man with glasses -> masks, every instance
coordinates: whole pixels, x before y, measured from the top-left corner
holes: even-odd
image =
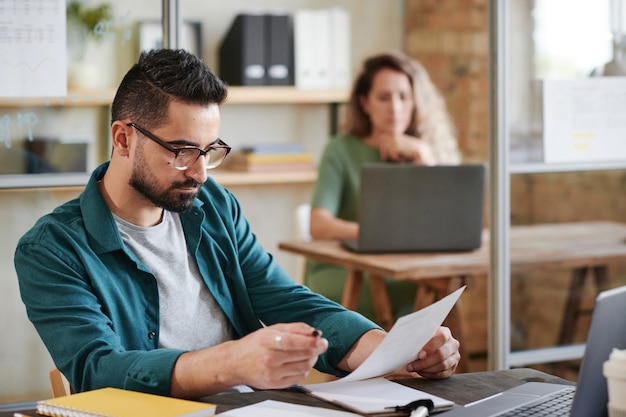
[[[59,369],[77,392],[108,386],[187,398],[197,398],[245,385],[262,389],[283,388],[303,381],[313,366],[322,371],[341,376],[358,367],[386,334],[373,322],[294,283],[257,241],[232,194],[207,176],[207,170],[219,165],[231,149],[218,137],[220,122],[219,106],[227,96],[226,88],[204,63],[184,50],[145,51],[123,79],[112,104],[111,135],[113,150],[110,161],[95,169],[82,195],[41,218],[17,245],[15,264],[27,313]],[[459,359],[458,342],[442,327],[405,371],[432,378],[445,378],[453,373]]]

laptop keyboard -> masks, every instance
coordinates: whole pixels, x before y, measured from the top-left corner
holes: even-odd
[[[575,387],[570,387],[537,401],[514,409],[503,414],[499,414],[498,417],[518,417],[531,416],[550,417],[569,416],[572,407],[575,391]]]

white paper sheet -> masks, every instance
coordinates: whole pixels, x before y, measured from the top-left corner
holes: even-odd
[[[431,394],[379,377],[371,379],[338,384],[332,382],[307,385],[306,388],[310,390],[312,395],[343,407],[364,413],[379,413],[389,407],[402,406],[417,400],[428,399],[432,400],[436,409],[441,410],[454,406],[453,402]]]
[[[0,70],[0,96],[7,97],[50,96],[65,96],[67,92],[66,0],[2,0],[0,4]]]
[[[626,111],[626,77],[595,77],[582,79],[548,79],[543,81],[543,126],[544,162],[551,163],[599,162],[604,161],[626,161],[626,119],[624,115]]]
[[[382,342],[358,368],[350,374],[333,383],[354,381],[386,375],[401,368],[416,359],[418,353],[439,328],[465,288],[462,287],[433,304],[422,309],[399,318]]]
[[[218,415],[221,417],[248,417],[252,416],[259,417],[278,417],[282,416],[297,417],[353,417],[356,415],[352,413],[317,407],[307,406],[288,403],[270,400],[266,400],[255,404],[227,411]]]

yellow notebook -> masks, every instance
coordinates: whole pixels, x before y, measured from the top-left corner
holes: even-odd
[[[55,417],[134,417],[140,416],[161,417],[199,417],[214,416],[216,405],[207,403],[186,400],[114,388],[104,388],[37,402],[37,413],[48,416]]]

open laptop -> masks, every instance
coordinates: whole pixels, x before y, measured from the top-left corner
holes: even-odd
[[[607,417],[608,390],[606,379],[603,375],[603,364],[608,358],[613,348],[626,349],[626,286],[602,292],[597,297],[578,380],[577,387],[561,384],[529,382],[505,391],[500,394],[466,407],[460,407],[442,414],[443,417],[455,417],[530,416],[545,415],[531,409],[548,399],[553,400],[564,397],[570,397],[558,406],[565,416],[578,417]],[[548,415],[557,417],[557,411],[550,411]]]
[[[481,246],[485,176],[485,167],[481,164],[448,165],[444,166],[422,166],[410,164],[367,163],[361,167],[361,189],[359,197],[359,235],[357,241],[341,241],[343,246],[353,251],[366,253],[403,252],[468,251]]]

